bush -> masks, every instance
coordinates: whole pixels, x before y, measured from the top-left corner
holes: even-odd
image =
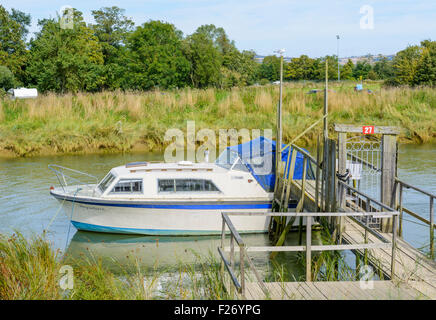
[[[267,79],[264,78],[260,80],[260,84],[262,85],[266,85],[269,84],[270,81]]]
[[[8,68],[4,66],[0,66],[0,88],[2,88],[6,91],[14,87],[15,81],[14,77],[12,73]]]

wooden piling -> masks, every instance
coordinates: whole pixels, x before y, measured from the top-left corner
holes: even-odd
[[[381,176],[381,202],[390,206],[391,206],[394,188],[394,184],[396,175],[396,148],[397,150],[396,141],[396,135],[390,134],[383,134],[382,139],[382,169]],[[381,227],[382,232],[390,232],[392,229],[392,218],[388,219],[383,219]]]

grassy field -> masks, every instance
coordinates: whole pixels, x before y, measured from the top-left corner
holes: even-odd
[[[207,128],[215,130],[218,136],[218,129],[257,129],[274,128],[276,119],[275,112],[279,94],[278,86],[268,86],[234,88],[229,90],[209,89],[204,90],[184,89],[171,91],[82,93],[61,95],[47,94],[31,100],[10,100],[6,98],[0,101],[0,155],[14,157],[51,154],[78,153],[148,151],[159,151],[165,148],[164,135],[168,128],[178,128],[186,132],[186,120],[195,120],[196,130]],[[436,143],[436,90],[429,88],[403,88],[383,89],[378,82],[365,83],[364,88],[370,88],[374,93],[352,91],[354,82],[330,83],[329,104],[329,129],[332,136],[334,123],[369,125],[394,125],[403,128],[400,141],[406,143]],[[322,116],[323,104],[323,93],[307,94],[310,89],[322,89],[323,83],[285,83],[283,97],[283,134],[285,142],[289,141]],[[297,143],[306,146],[313,144],[323,128],[319,125],[300,139]]]

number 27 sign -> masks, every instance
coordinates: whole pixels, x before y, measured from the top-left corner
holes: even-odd
[[[374,134],[374,126],[362,126],[362,130],[363,134]]]

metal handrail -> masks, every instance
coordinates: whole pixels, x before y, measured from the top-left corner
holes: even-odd
[[[306,263],[306,281],[311,281],[311,251],[363,250],[364,248],[366,254],[367,249],[382,249],[388,246],[392,247],[391,266],[391,279],[395,274],[395,269],[397,240],[396,236],[399,212],[391,209],[385,212],[302,212],[298,213],[292,212],[270,213],[248,212],[222,212],[222,224],[221,245],[218,250],[224,265],[231,277],[232,281],[238,292],[245,298],[245,273],[244,268],[245,262],[244,258],[248,259],[249,266],[253,271],[262,290],[267,295],[268,291],[250,258],[246,253],[254,251],[274,252],[281,251],[305,251],[307,256]],[[279,246],[247,247],[229,217],[229,215],[259,216],[274,217],[305,216],[307,225],[306,242],[306,246]],[[365,238],[365,244],[360,244],[312,245],[311,241],[312,221],[313,217],[330,216],[335,216],[340,217],[347,216],[352,218],[355,216],[372,216],[376,215],[380,218],[393,218],[392,231],[393,235],[390,241],[382,236],[375,233],[372,229],[356,220],[365,230],[375,235],[382,243],[368,243],[367,235]],[[239,246],[240,260],[240,283],[237,279],[232,268],[234,264],[234,255],[235,251],[234,242],[235,240]],[[226,230],[226,224],[230,232],[230,248],[224,246]],[[224,251],[230,251],[230,263],[224,256]]]
[[[379,201],[372,198],[368,195],[357,189],[353,187],[352,187],[345,182],[338,180],[339,185],[343,185],[342,186],[363,197],[366,199],[370,199],[372,203],[374,203],[387,210],[388,211],[396,212],[395,211],[395,210],[387,205]]]
[[[95,184],[98,184],[99,180],[97,177],[84,172],[54,164],[50,164],[49,163],[48,168],[54,172],[64,192],[66,192],[65,187],[68,187],[68,183],[66,178],[77,182],[81,185],[88,186],[86,187],[92,188],[90,183],[82,183],[84,182],[67,174],[63,171],[68,171],[72,172],[76,174],[82,175],[95,179]]]
[[[392,199],[395,203],[393,204],[400,213],[399,232],[400,236],[402,236],[403,226],[402,227],[403,217],[403,212],[404,212],[421,221],[428,225],[429,225],[429,235],[430,255],[433,259],[435,255],[434,250],[434,229],[436,228],[436,224],[434,222],[434,199],[436,199],[436,195],[409,184],[403,181],[396,177],[394,182],[395,184]],[[410,189],[414,190],[428,197],[429,197],[429,220],[426,219],[418,214],[407,208],[403,207],[403,188]],[[399,184],[399,190],[397,189]]]

